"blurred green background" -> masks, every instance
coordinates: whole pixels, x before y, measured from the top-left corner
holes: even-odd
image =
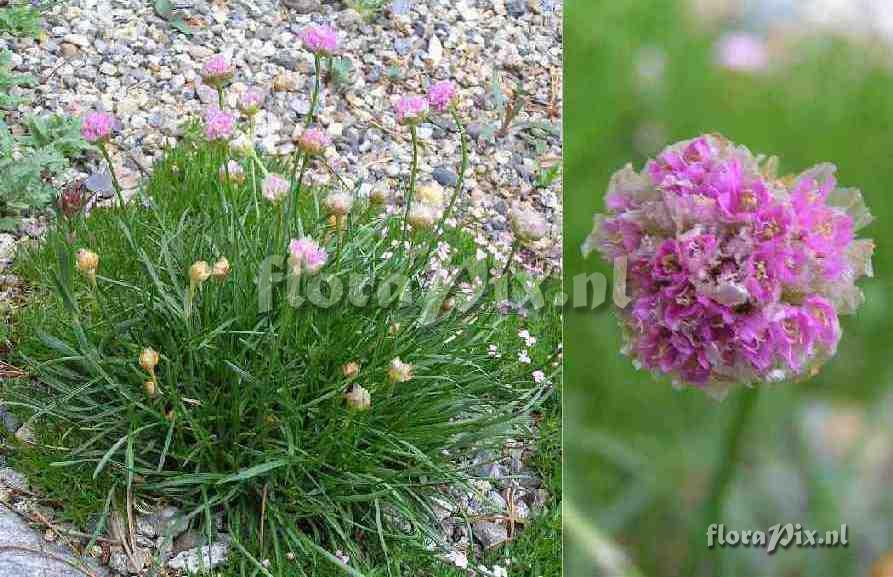
[[[861,281],[867,300],[856,315],[842,318],[844,334],[838,353],[819,376],[803,384],[781,384],[762,391],[744,438],[742,452],[721,521],[730,529],[764,529],[777,523],[797,523],[822,532],[848,524],[850,541],[848,548],[789,548],[770,556],[760,549],[730,548],[709,551],[713,577],[886,577],[893,574],[893,563],[882,558],[893,548],[893,394],[893,358],[889,350],[893,333],[889,272],[893,256],[893,132],[893,71],[890,45],[868,31],[821,29],[796,14],[799,2],[700,2],[700,12],[687,2],[667,0],[565,0],[565,282],[570,293],[574,274],[602,272],[610,279],[610,268],[594,254],[584,261],[578,249],[591,228],[592,214],[601,210],[609,176],[629,161],[638,169],[666,144],[707,132],[719,132],[754,151],[781,156],[781,173],[798,172],[823,160],[837,164],[840,184],[861,188],[876,220],[858,234],[876,239],[875,278]],[[694,390],[675,391],[668,382],[634,370],[628,358],[619,355],[620,339],[610,304],[591,310],[569,308],[566,315],[565,528],[565,574],[569,577],[633,575],[707,577],[685,573],[690,530],[705,538],[697,513],[721,450],[721,437],[739,402],[740,390],[719,403]]]

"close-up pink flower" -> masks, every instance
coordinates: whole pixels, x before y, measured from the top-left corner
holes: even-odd
[[[89,112],[82,120],[81,134],[85,140],[92,143],[104,141],[109,139],[114,129],[115,123],[115,118],[106,112]]]
[[[456,90],[454,85],[449,79],[435,83],[429,87],[427,97],[428,103],[431,109],[437,112],[442,112],[446,111],[456,98]]]
[[[311,25],[304,28],[300,34],[300,38],[305,48],[316,55],[323,56],[330,56],[338,51],[338,37],[337,33],[332,27],[325,25]]]
[[[638,173],[629,164],[613,176],[606,197],[607,214],[596,215],[594,228],[583,251],[598,250],[607,260],[626,259],[628,305],[618,313],[626,340],[622,350],[644,369],[670,376],[674,382],[695,386],[721,395],[730,384],[793,380],[813,375],[836,352],[841,333],[838,315],[853,314],[864,298],[854,281],[871,273],[872,240],[856,238],[855,233],[872,220],[858,190],[838,187],[834,165],[822,163],[794,177],[781,178],[774,174],[774,164],[719,136],[707,135],[669,146]]]
[[[420,123],[424,118],[428,111],[428,100],[423,97],[415,95],[404,95],[395,103],[395,111],[398,123],[406,125],[412,125]]]
[[[205,129],[207,140],[226,140],[232,137],[235,126],[235,118],[230,114],[215,107],[211,107],[206,111],[205,118]]]

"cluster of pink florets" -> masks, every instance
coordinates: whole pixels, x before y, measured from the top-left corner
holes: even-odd
[[[328,259],[327,251],[323,248],[314,240],[307,237],[299,239],[293,239],[289,245],[289,262],[292,268],[293,273],[298,275],[302,273],[315,274],[324,266]]]
[[[430,110],[442,113],[455,103],[456,95],[456,88],[450,80],[444,80],[431,85],[426,96],[412,95],[404,95],[397,99],[394,105],[395,112],[398,123],[404,125],[416,125],[423,121]]]
[[[94,143],[110,139],[115,123],[114,117],[104,112],[89,112],[82,120],[81,134],[86,141]]]
[[[306,49],[315,54],[321,56],[330,56],[336,53],[338,49],[338,41],[337,32],[331,27],[323,25],[317,26],[308,26],[301,31],[300,37],[303,44]]]
[[[632,301],[619,313],[626,340],[624,349],[641,367],[673,377],[674,381],[722,393],[730,384],[786,380],[814,374],[825,360],[834,355],[841,335],[838,315],[852,313],[863,300],[855,280],[871,273],[872,241],[855,237],[854,232],[872,220],[858,190],[837,188],[834,165],[820,164],[795,177],[780,179],[774,173],[776,160],[759,157],[719,136],[708,135],[669,146],[639,174],[628,165],[613,176],[606,198],[607,215],[596,215],[594,230],[584,246],[584,253],[596,248],[606,259],[627,258],[627,292]]]
[[[235,127],[235,120],[234,116],[216,107],[211,107],[206,111],[205,120],[206,137],[210,140],[228,140],[233,134]]]

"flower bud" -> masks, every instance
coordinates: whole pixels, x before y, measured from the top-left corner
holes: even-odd
[[[86,249],[80,249],[77,254],[77,268],[83,273],[89,275],[95,275],[99,264],[99,257],[96,253]]]
[[[149,374],[154,375],[154,370],[159,361],[159,353],[150,347],[144,348],[139,357],[140,366]]]
[[[151,398],[155,397],[157,394],[157,388],[156,383],[152,380],[148,380],[144,382],[144,389],[147,395]]]
[[[369,195],[369,200],[371,204],[378,205],[383,205],[388,203],[391,197],[390,183],[386,180],[378,183],[371,191]]]
[[[401,383],[406,382],[412,379],[412,365],[401,361],[399,357],[392,359],[388,373],[388,377],[392,383]]]
[[[355,378],[359,374],[360,366],[356,361],[352,361],[347,363],[342,366],[342,373],[346,378],[351,379]]]
[[[389,336],[396,336],[400,331],[401,326],[400,323],[394,322],[390,324],[388,332]]]
[[[543,238],[546,234],[547,226],[544,217],[534,210],[516,205],[511,210],[510,216],[512,228],[518,239],[524,242],[534,242]]]
[[[234,160],[229,160],[225,165],[221,165],[219,169],[219,179],[225,183],[228,177],[230,181],[237,183],[243,183],[245,179],[245,172],[242,166]]]
[[[349,392],[345,394],[345,398],[349,407],[352,409],[359,411],[363,411],[368,410],[371,406],[371,397],[369,391],[363,387],[357,384],[354,384]]]
[[[190,267],[189,272],[192,287],[200,285],[210,277],[212,273],[211,268],[206,261],[197,261]]]
[[[222,280],[226,279],[229,274],[230,270],[230,263],[226,257],[220,257],[214,264],[211,271],[211,276],[218,280]]]

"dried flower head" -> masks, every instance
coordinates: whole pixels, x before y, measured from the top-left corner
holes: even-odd
[[[312,25],[303,29],[300,34],[300,38],[305,48],[311,52],[319,56],[330,56],[334,54],[338,51],[338,39],[337,32],[331,27],[324,25],[316,26]]]
[[[64,187],[57,200],[57,208],[62,215],[68,218],[75,216],[81,212],[87,202],[88,195],[87,195],[85,182],[82,179],[68,184]]]
[[[190,266],[189,273],[191,286],[195,287],[200,285],[210,278],[212,270],[209,264],[205,261],[197,261]]]
[[[351,210],[353,203],[353,197],[350,193],[344,192],[335,192],[330,194],[324,199],[323,204],[327,212],[338,217],[347,215]]]
[[[239,96],[239,108],[243,114],[249,117],[253,116],[259,112],[265,99],[265,95],[263,91],[254,87],[248,87]]]
[[[519,205],[515,205],[511,210],[510,215],[511,223],[513,231],[518,239],[523,242],[534,242],[540,240],[546,235],[547,229],[547,225],[543,216],[538,212],[532,209],[523,207]]]
[[[325,249],[319,246],[317,242],[308,237],[298,239],[293,239],[289,244],[289,264],[291,265],[293,274],[298,275],[302,273],[313,274],[318,273],[327,261],[327,253]]]
[[[363,411],[370,409],[371,405],[371,396],[368,390],[358,384],[353,384],[349,392],[345,394],[345,398],[348,405],[352,410]]]
[[[245,179],[245,172],[241,164],[234,160],[228,160],[226,164],[219,167],[219,176],[220,180],[225,182],[229,178],[232,182],[239,183],[243,183]]]
[[[396,383],[400,383],[407,382],[412,379],[413,375],[412,371],[413,369],[412,364],[404,363],[399,357],[395,357],[391,362],[388,372],[388,377],[391,382]]]
[[[232,79],[234,72],[234,67],[224,55],[219,54],[212,57],[204,66],[202,72],[202,79],[206,84],[217,87],[223,86],[227,82]]]
[[[414,202],[409,211],[407,217],[407,222],[412,226],[414,230],[424,230],[431,229],[434,225],[437,219],[438,215],[437,209],[429,204],[420,202]]]
[[[283,199],[288,193],[290,186],[288,180],[278,174],[270,173],[265,178],[262,184],[262,194],[264,198],[273,203],[277,203]]]
[[[110,138],[115,125],[115,118],[108,113],[96,111],[87,114],[82,120],[81,134],[86,141],[93,143],[99,143],[107,141]]]
[[[444,203],[444,191],[442,186],[435,181],[417,187],[415,194],[415,198],[420,202],[435,207],[442,207]]]
[[[159,353],[150,347],[146,347],[141,352],[139,356],[139,364],[149,374],[154,376],[155,369],[159,362],[160,358]]]
[[[207,139],[211,141],[220,140],[227,140],[232,137],[235,126],[235,120],[234,116],[216,107],[211,107],[206,111],[205,118],[205,131]]]
[[[349,379],[352,379],[359,375],[360,366],[358,362],[352,361],[347,363],[342,366],[342,372],[343,376]]]
[[[430,108],[435,111],[441,113],[445,111],[454,103],[456,96],[456,89],[452,82],[448,80],[444,80],[433,84],[429,87],[427,98]]]
[[[211,271],[211,276],[218,280],[225,280],[228,276],[230,272],[230,263],[226,257],[220,257],[214,264]]]
[[[94,284],[99,264],[99,256],[95,252],[85,249],[81,249],[76,253],[77,269],[83,274]]]
[[[297,147],[306,154],[310,156],[318,156],[323,154],[331,142],[325,131],[315,127],[311,127],[304,130],[296,140]]]
[[[833,164],[820,164],[788,179],[775,176],[776,160],[753,155],[749,150],[717,135],[707,135],[669,146],[639,174],[628,165],[613,175],[606,196],[607,215],[596,215],[594,229],[584,246],[584,253],[596,249],[607,259],[626,258],[630,304],[619,312],[627,342],[622,349],[641,367],[721,396],[732,383],[757,383],[803,378],[816,373],[823,363],[835,354],[841,331],[837,315],[853,313],[864,299],[854,280],[871,273],[872,240],[855,238],[855,232],[872,220],[858,190],[838,188]]]
[[[427,114],[428,110],[428,102],[426,98],[415,95],[405,95],[400,97],[395,106],[395,112],[398,123],[405,125],[416,125],[422,122]]]

